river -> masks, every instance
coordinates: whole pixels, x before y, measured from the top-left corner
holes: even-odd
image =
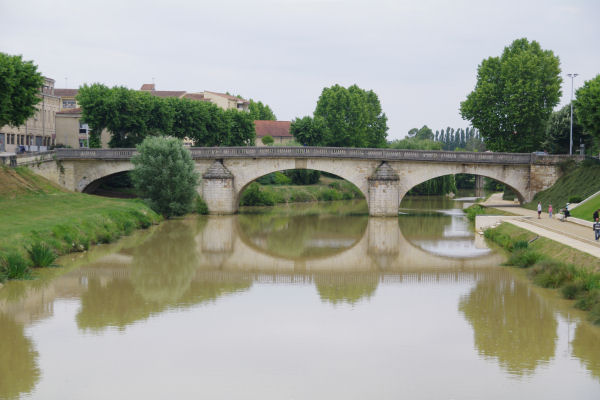
[[[600,399],[600,329],[589,324],[583,315],[552,291],[532,286],[522,271],[500,265],[506,257],[474,234],[457,201],[433,198],[405,198],[399,218],[367,218],[365,202],[342,202],[247,210],[236,216],[194,217],[169,221],[111,244],[59,259],[62,268],[44,271],[41,280],[8,283],[0,291],[0,399],[368,399]]]

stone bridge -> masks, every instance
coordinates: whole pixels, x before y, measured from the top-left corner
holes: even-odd
[[[387,216],[396,215],[401,199],[413,187],[428,180],[445,175],[465,173],[494,179],[505,184],[514,190],[521,202],[531,201],[536,193],[553,185],[561,174],[559,164],[570,156],[558,155],[541,156],[536,154],[506,153],[492,153],[410,150],[312,147],[218,147],[214,148],[190,148],[191,153],[202,180],[198,190],[205,200],[212,214],[231,214],[237,211],[241,194],[247,185],[260,177],[273,172],[291,169],[312,169],[334,174],[354,184],[365,195],[371,216]],[[133,169],[131,157],[136,153],[136,149],[59,149],[52,153],[46,153],[26,163],[36,172],[70,190],[82,192],[92,192],[101,179],[110,175]]]

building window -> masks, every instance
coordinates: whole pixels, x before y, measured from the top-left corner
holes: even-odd
[[[62,103],[62,107],[65,109],[71,109],[76,107],[76,103],[75,100],[63,100]]]
[[[87,134],[89,130],[89,125],[86,123],[82,123],[80,120],[79,125],[79,133],[82,134]]]

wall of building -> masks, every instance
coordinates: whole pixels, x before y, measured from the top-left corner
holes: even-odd
[[[60,107],[60,99],[49,92],[41,92],[42,100],[35,106],[36,110],[35,114],[26,121],[24,125],[13,127],[7,125],[0,128],[0,132],[4,134],[5,138],[5,151],[10,152],[16,152],[21,145],[28,147],[32,146],[37,150],[38,144],[44,148],[54,144],[56,131],[55,120],[55,116]]]

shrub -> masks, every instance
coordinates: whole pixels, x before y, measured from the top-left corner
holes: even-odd
[[[574,299],[580,296],[585,290],[584,286],[579,282],[569,282],[564,285],[561,291],[564,298],[569,299]]]
[[[200,195],[197,195],[195,208],[197,213],[203,215],[205,215],[209,213],[209,211],[208,207],[206,203]]]
[[[290,200],[292,202],[309,202],[316,201],[315,197],[311,194],[305,191],[299,191],[295,192],[291,195]]]
[[[580,196],[570,196],[568,202],[571,203],[580,203],[582,201],[582,197]]]
[[[265,135],[261,140],[264,145],[268,146],[273,144],[274,142],[274,140],[272,136],[268,135]]]
[[[244,206],[271,206],[275,204],[272,194],[262,191],[258,183],[253,182],[244,190],[241,197],[240,204]]]
[[[575,303],[575,307],[583,310],[588,311],[595,307],[598,304],[600,304],[600,290],[592,290],[594,291],[589,291],[582,294]]]
[[[12,252],[0,257],[0,268],[1,274],[7,279],[31,279],[31,271],[28,263],[24,257],[20,253]]]
[[[549,288],[558,288],[568,282],[572,281],[574,275],[574,271],[573,267],[553,260],[543,260],[534,267],[531,272],[535,283],[542,287]]]
[[[192,210],[192,203],[196,195],[196,187],[198,178],[193,161],[189,152],[178,139],[163,137],[147,137],[137,148],[138,154],[131,159],[135,167],[131,174],[131,179],[138,194],[153,210],[167,218],[178,215],[182,215]]]
[[[299,185],[309,185],[314,184],[318,182],[320,178],[320,173],[319,171],[303,169],[296,169],[292,170],[288,170],[284,172],[291,180],[292,184]]]
[[[277,171],[278,172],[273,173],[274,179],[274,184],[279,185],[287,185],[291,184],[292,181],[288,176],[281,172]]]
[[[328,201],[341,200],[342,198],[342,194],[338,191],[334,189],[328,188],[326,189],[320,190],[317,195],[318,196],[318,200],[324,201]]]
[[[26,250],[33,265],[33,267],[41,267],[58,266],[53,262],[56,260],[57,256],[53,250],[46,244],[41,242],[37,242],[26,248]]]
[[[510,265],[517,266],[521,268],[527,268],[535,264],[538,260],[542,259],[540,254],[530,250],[520,249],[522,250],[517,250],[512,253],[505,265]]]
[[[512,247],[514,251],[515,250],[519,250],[526,249],[528,248],[528,242],[525,240],[519,240],[514,242]]]

